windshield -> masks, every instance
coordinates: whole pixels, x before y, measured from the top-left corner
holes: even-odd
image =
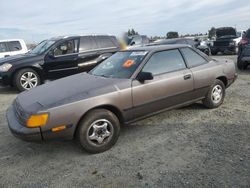
[[[100,64],[94,69],[90,72],[89,73],[93,75],[106,77],[117,78],[126,79],[130,78],[137,68],[144,58],[148,52],[144,51],[126,51],[124,52],[118,52]]]
[[[54,40],[46,40],[44,41],[43,41],[37,45],[34,49],[30,51],[30,53],[39,54],[41,54],[50,48],[55,42]]]
[[[222,29],[218,29],[216,32],[217,37],[219,38],[234,37],[236,36],[236,32],[235,29],[231,28],[226,28]]]

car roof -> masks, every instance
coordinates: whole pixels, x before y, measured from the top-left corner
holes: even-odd
[[[2,39],[4,40],[0,40],[0,42],[5,42],[18,41],[25,41],[22,39]]]
[[[95,36],[110,37],[115,37],[112,35],[103,35],[105,34],[100,35],[96,35],[92,34],[93,35],[75,35],[65,36],[61,36],[53,37],[47,40],[56,40],[65,39],[69,39],[77,37],[91,37]]]
[[[149,52],[159,51],[173,49],[185,47],[190,47],[190,45],[184,44],[171,44],[167,45],[157,45],[149,46],[135,47],[131,48],[125,51],[151,51]]]

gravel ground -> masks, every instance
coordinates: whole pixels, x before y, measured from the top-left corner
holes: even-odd
[[[0,187],[100,187],[223,187],[250,187],[250,69],[239,73],[239,79],[228,89],[224,103],[219,109],[209,110],[198,103],[180,109],[169,111],[122,128],[120,137],[117,144],[110,151],[95,155],[91,155],[83,151],[71,141],[63,142],[35,143],[28,143],[13,137],[8,129],[4,112],[16,96],[16,92],[10,89],[0,88]],[[234,55],[226,58],[237,59]],[[222,55],[215,58],[224,58]]]

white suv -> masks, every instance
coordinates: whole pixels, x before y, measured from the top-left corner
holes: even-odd
[[[0,40],[0,58],[6,57],[14,55],[27,53],[28,51],[27,47],[24,41],[25,40],[19,39],[10,39],[8,40]]]

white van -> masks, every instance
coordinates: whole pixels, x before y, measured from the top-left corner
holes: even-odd
[[[0,58],[11,56],[19,54],[23,54],[28,52],[27,46],[26,45],[24,41],[25,40],[19,39],[9,39],[5,40],[0,40]]]

